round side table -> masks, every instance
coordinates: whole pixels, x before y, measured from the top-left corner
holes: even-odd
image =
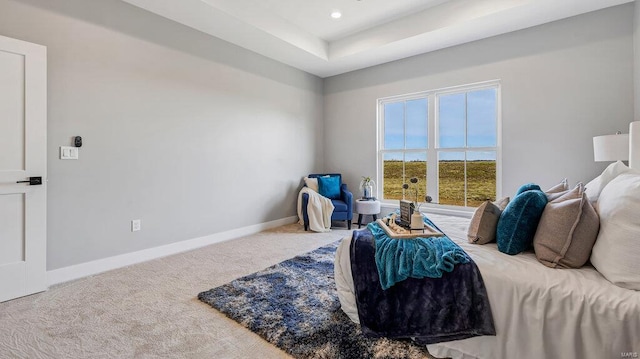
[[[358,199],[355,203],[355,208],[358,215],[358,228],[360,228],[362,223],[362,219],[364,215],[372,215],[374,221],[377,220],[377,214],[380,213],[381,205],[380,201],[376,200],[368,200]]]

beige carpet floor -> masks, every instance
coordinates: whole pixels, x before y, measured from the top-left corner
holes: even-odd
[[[327,233],[304,232],[301,226],[293,224],[237,239],[54,286],[45,292],[0,304],[0,358],[288,358],[288,355],[197,299],[198,293],[209,289],[350,235],[350,231],[338,227]]]

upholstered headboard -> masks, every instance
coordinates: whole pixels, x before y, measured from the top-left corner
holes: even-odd
[[[629,167],[640,170],[640,121],[630,122],[630,128],[629,132],[630,136],[629,150]]]

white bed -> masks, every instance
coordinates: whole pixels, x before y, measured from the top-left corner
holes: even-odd
[[[512,256],[499,252],[495,243],[483,245],[469,244],[466,237],[469,219],[438,215],[428,215],[432,220],[473,258],[483,277],[492,309],[497,335],[477,337],[428,346],[430,353],[438,357],[499,359],[504,358],[534,359],[547,358],[637,358],[640,354],[640,292],[616,286],[603,277],[594,267],[588,265],[578,269],[555,269],[544,266],[536,258],[534,252],[527,252]],[[349,248],[351,237],[343,239],[336,253],[335,274],[338,293],[343,310],[355,322],[359,322],[350,265]],[[630,164],[632,168],[640,169],[640,136],[632,136],[632,157]]]

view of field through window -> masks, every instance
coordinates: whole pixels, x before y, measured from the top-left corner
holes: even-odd
[[[384,199],[404,199],[415,201],[414,193],[409,190],[403,198],[402,184],[407,183],[411,177],[418,177],[418,199],[421,203],[427,192],[426,170],[427,166],[427,161],[415,161],[405,162],[398,160],[384,160]],[[469,178],[467,182],[467,206],[476,207],[486,200],[496,200],[496,161],[479,161],[467,161],[467,174]],[[461,161],[439,161],[439,204],[464,206],[464,188],[465,184],[464,169],[465,163]],[[403,165],[404,165],[406,177],[403,177]]]
[[[430,195],[435,203],[447,205],[476,207],[486,200],[495,200],[497,184],[497,85],[463,91],[425,94],[423,97],[412,95],[405,100],[397,99],[384,103],[382,114],[384,130],[383,145],[380,152],[382,157],[382,198],[388,200],[404,199],[421,202],[425,202],[425,195]],[[430,144],[428,129],[430,121],[434,121],[436,144]],[[403,190],[402,185],[414,177],[418,178],[417,186],[411,184],[409,190]],[[428,181],[436,182],[437,193],[428,193]],[[437,162],[428,163],[427,158],[437,158]],[[429,101],[437,105],[429,111]]]

